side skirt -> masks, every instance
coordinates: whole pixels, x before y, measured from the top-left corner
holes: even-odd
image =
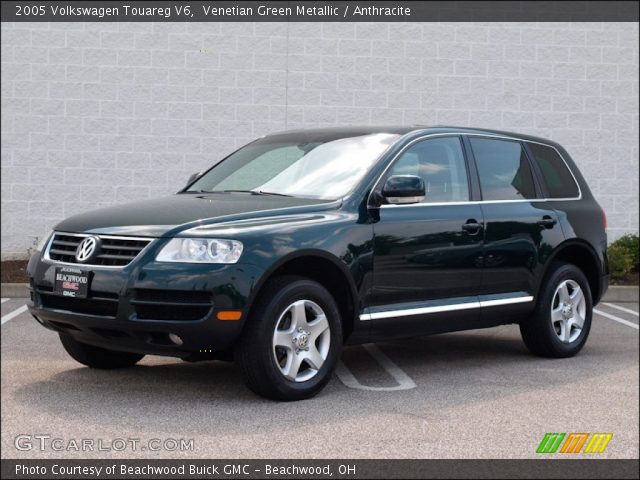
[[[510,293],[441,299],[424,302],[417,302],[369,307],[359,317],[361,324],[369,324],[369,340],[382,340],[388,338],[398,338],[491,327],[502,324],[517,323],[520,316],[524,315],[535,307],[534,297],[525,292],[508,292]]]

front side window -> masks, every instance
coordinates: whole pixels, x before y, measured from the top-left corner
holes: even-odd
[[[377,133],[350,137],[323,139],[298,138],[293,134],[265,137],[242,148],[225,159],[190,186],[187,192],[202,192],[241,191],[332,200],[342,197],[352,190],[388,147],[398,139],[400,135],[387,133]]]
[[[483,200],[514,200],[535,198],[535,189],[531,170],[524,149],[518,141],[471,137],[470,141],[473,151],[478,171]]]
[[[529,147],[535,160],[538,164],[544,181],[546,186],[549,198],[574,198],[579,196],[579,189],[573,177],[566,164],[555,149],[549,146],[533,143],[529,143]]]
[[[424,181],[426,195],[423,203],[444,203],[469,201],[469,187],[465,160],[459,137],[441,137],[422,141],[408,148],[393,166],[389,175],[413,175],[420,176]]]

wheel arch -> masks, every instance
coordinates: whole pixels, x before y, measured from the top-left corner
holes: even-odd
[[[577,239],[572,239],[564,242],[558,246],[549,258],[537,290],[537,299],[545,279],[549,274],[551,266],[554,262],[562,261],[573,264],[579,268],[587,278],[591,292],[594,306],[598,303],[601,297],[600,272],[602,271],[601,264],[594,248],[587,242]]]
[[[353,277],[349,271],[347,265],[334,255],[323,250],[308,249],[294,252],[281,258],[263,273],[256,283],[247,301],[246,308],[247,313],[251,312],[252,308],[262,292],[266,283],[270,280],[281,275],[297,275],[316,281],[329,291],[335,299],[341,314],[343,327],[343,339],[346,340],[352,332],[354,327],[359,307],[358,292]]]

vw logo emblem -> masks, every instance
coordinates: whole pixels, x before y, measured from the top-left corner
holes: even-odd
[[[84,262],[90,258],[96,251],[98,246],[98,239],[95,237],[87,237],[79,244],[76,250],[75,257],[78,262]]]

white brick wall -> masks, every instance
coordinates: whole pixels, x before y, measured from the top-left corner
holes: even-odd
[[[2,258],[23,256],[35,239],[62,218],[91,208],[172,193],[181,187],[190,173],[200,170],[254,137],[282,129],[340,124],[452,124],[520,131],[557,140],[571,152],[608,215],[611,237],[638,230],[638,23],[385,24],[345,23],[86,23],[2,23]]]

